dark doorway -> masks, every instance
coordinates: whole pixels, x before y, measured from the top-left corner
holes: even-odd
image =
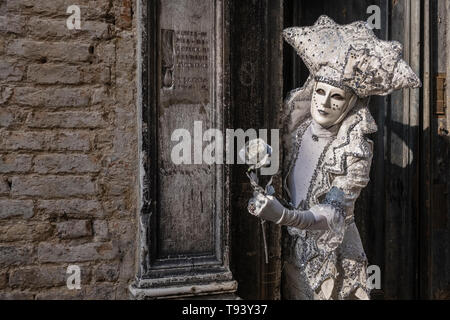
[[[355,218],[370,265],[379,265],[381,272],[381,288],[372,291],[372,299],[449,298],[450,258],[448,253],[449,233],[449,143],[447,117],[442,106],[445,102],[435,103],[444,96],[442,82],[448,79],[446,26],[448,7],[445,0],[432,1],[344,0],[335,1],[321,0],[287,0],[283,1],[232,1],[230,13],[231,30],[230,41],[231,98],[235,128],[272,128],[277,126],[277,116],[284,98],[290,90],[300,87],[308,76],[308,71],[293,49],[281,39],[281,30],[286,27],[311,25],[324,13],[341,25],[360,20],[366,21],[374,12],[367,9],[375,4],[380,10],[380,29],[373,30],[380,39],[400,41],[404,48],[404,58],[423,81],[424,86],[419,90],[398,91],[387,97],[371,97],[370,110],[378,126],[378,132],[370,136],[375,144],[370,183],[363,191],[355,206]],[[252,191],[241,167],[233,171],[232,256],[233,272],[239,283],[239,296],[248,299],[279,299],[280,253],[281,230],[272,224],[268,226],[270,263],[265,265],[260,224],[246,213],[246,205]]]

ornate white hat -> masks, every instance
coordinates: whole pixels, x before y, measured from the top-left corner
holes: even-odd
[[[337,87],[350,88],[361,98],[373,95],[386,95],[396,90],[408,87],[413,88],[421,87],[421,83],[419,79],[409,66],[402,58],[402,45],[395,41],[384,41],[377,38],[366,22],[359,21],[346,25],[339,25],[327,16],[321,16],[312,27],[292,27],[284,30],[283,35],[286,41],[293,46],[305,63],[311,73],[317,81],[325,82]]]

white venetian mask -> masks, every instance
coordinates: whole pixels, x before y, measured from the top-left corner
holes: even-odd
[[[314,120],[323,127],[328,128],[338,123],[343,120],[348,112],[354,105],[357,99],[357,95],[342,89],[323,82],[317,82],[311,99],[311,115]]]

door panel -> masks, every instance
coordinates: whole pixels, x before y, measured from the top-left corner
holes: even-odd
[[[283,15],[282,6],[282,1],[263,0],[259,1],[233,1],[231,11],[231,49],[230,47],[232,113],[234,128],[249,129],[266,129],[277,128],[277,114],[280,109],[282,101],[282,41],[281,36]],[[238,293],[241,298],[248,299],[279,299],[280,267],[280,228],[272,223],[266,223],[266,229],[269,258],[269,263],[265,264],[265,258],[261,225],[258,219],[250,215],[247,211],[247,204],[252,195],[252,189],[245,173],[246,165],[233,165],[232,196],[232,219],[231,223],[232,235],[232,257],[233,274],[238,282]],[[279,185],[279,181],[274,181],[275,186]]]

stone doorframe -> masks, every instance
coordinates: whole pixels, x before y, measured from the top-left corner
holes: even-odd
[[[157,4],[164,1],[151,1],[137,0],[138,27],[137,52],[137,101],[139,133],[139,175],[138,246],[136,280],[129,286],[131,298],[138,299],[177,298],[185,297],[222,295],[228,298],[233,297],[237,289],[237,283],[233,278],[229,264],[229,218],[230,214],[229,187],[229,169],[227,165],[215,166],[213,174],[214,187],[213,212],[209,215],[213,227],[211,253],[207,255],[185,253],[181,256],[175,257],[160,252],[158,242],[165,240],[160,238],[161,233],[156,229],[161,221],[158,204],[159,170],[155,165],[159,160],[160,155],[154,146],[159,144],[158,138],[159,130],[157,121],[160,114],[158,109],[164,98],[165,92],[161,98],[161,93],[157,94],[161,84],[161,64],[158,60],[162,45],[158,30],[161,25],[162,13],[174,9],[173,3],[160,9]],[[226,128],[229,124],[229,114],[227,114],[229,100],[229,65],[227,61],[229,41],[227,37],[228,0],[215,0],[210,11],[202,14],[210,15],[214,33],[209,39],[213,39],[209,61],[212,61],[208,81],[211,86],[209,98],[212,118],[205,119],[216,128]],[[176,96],[176,91],[167,91],[172,97]],[[176,252],[178,248],[170,248],[169,252]],[[166,209],[165,214],[170,214]]]

